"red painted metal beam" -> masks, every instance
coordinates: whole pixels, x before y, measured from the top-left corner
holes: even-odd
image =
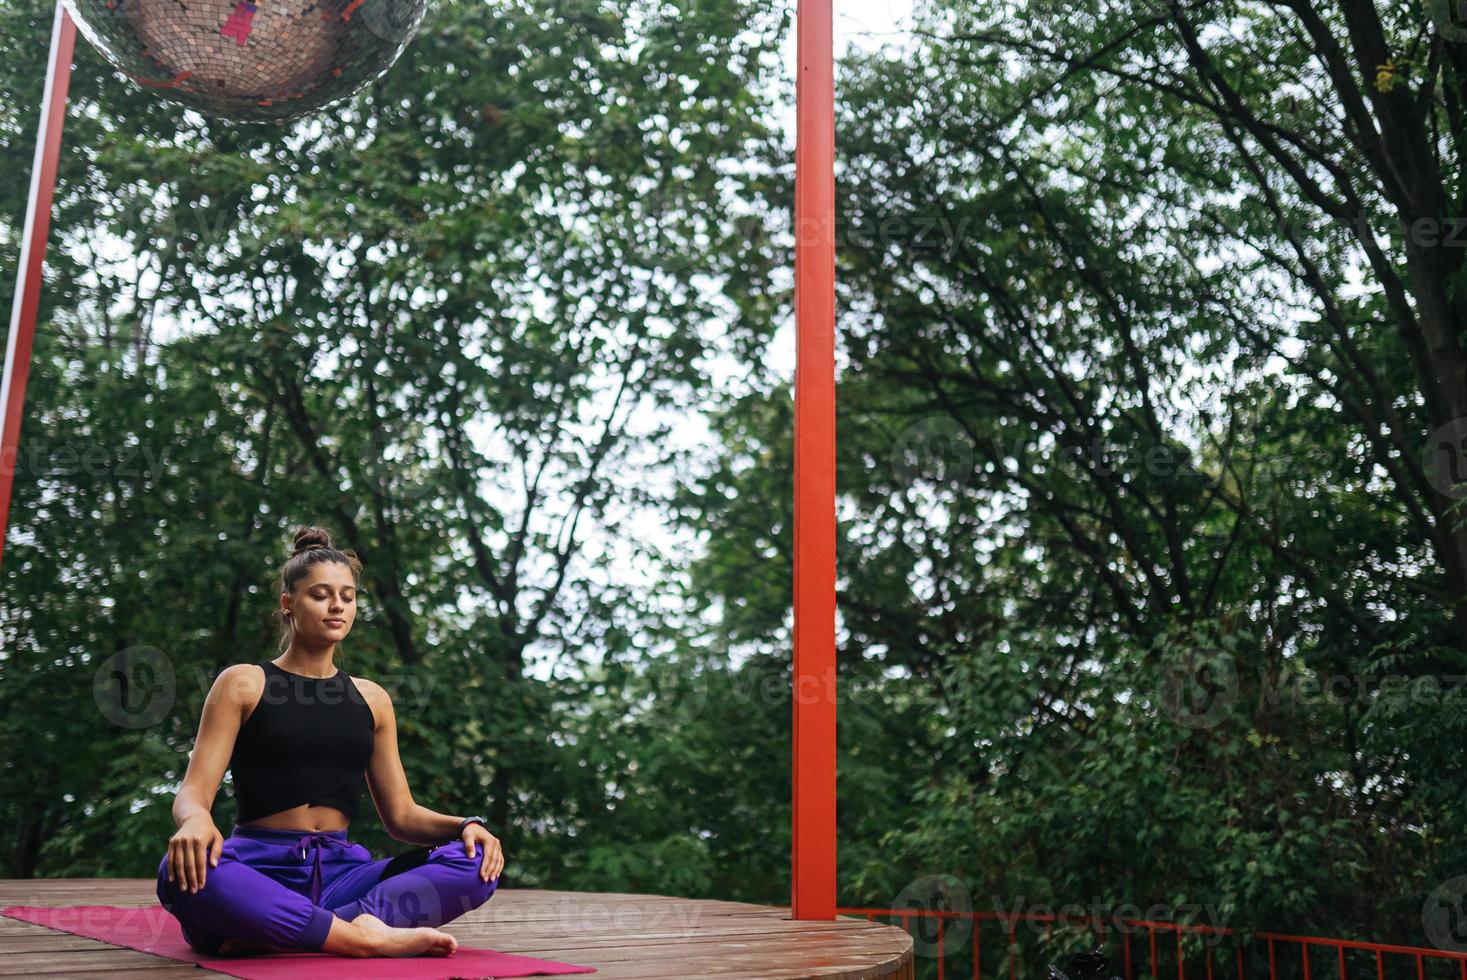
[[[792,915],[795,919],[834,919],[836,894],[835,405],[834,352],[834,249],[835,245],[833,45],[831,0],[798,0],[797,27],[795,226],[795,296],[797,343],[794,430],[794,617]]]
[[[3,557],[13,480],[18,467],[19,436],[24,413],[24,402],[42,285],[42,269],[49,229],[76,35],[75,23],[57,0],[27,208],[22,235],[19,264],[3,373],[0,383],[0,493],[0,561]]]

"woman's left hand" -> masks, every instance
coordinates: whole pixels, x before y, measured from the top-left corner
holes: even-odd
[[[482,848],[483,855],[479,873],[482,881],[497,880],[504,866],[504,858],[499,840],[482,825],[472,822],[464,830],[462,836],[467,856],[471,858],[475,856],[476,848]]]

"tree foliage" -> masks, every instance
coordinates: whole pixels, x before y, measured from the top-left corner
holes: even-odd
[[[1003,4],[921,3],[906,47],[846,52],[838,73],[840,901],[891,907],[931,873],[957,876],[980,911],[1042,903],[1149,908],[1245,931],[1265,927],[1421,944],[1425,898],[1462,868],[1462,669],[1467,660],[1467,537],[1460,500],[1467,417],[1462,214],[1467,35],[1444,8],[1340,3]],[[288,132],[208,123],[118,84],[83,50],[24,444],[101,460],[44,468],[23,455],[3,576],[1,853],[13,874],[150,873],[208,676],[269,649],[270,574],[291,523],[325,522],[365,558],[367,610],[343,663],[397,687],[408,771],[417,799],[447,810],[492,806],[518,884],[782,901],[788,900],[792,401],[775,357],[790,319],[792,160],[769,114],[782,97],[772,60],[788,20],[755,4],[445,6],[397,67],[342,110]],[[159,724],[128,732],[90,708],[97,663],[140,644],[161,648],[186,682]],[[5,105],[34,105],[42,12],[6,9]],[[20,214],[31,118],[4,115],[6,213]],[[707,422],[709,438],[685,450],[674,445],[669,413]],[[664,551],[634,530],[640,512],[688,542]],[[134,448],[159,462],[129,474],[121,456]]]

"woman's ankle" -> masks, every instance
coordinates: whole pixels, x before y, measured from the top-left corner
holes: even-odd
[[[377,953],[374,938],[366,929],[338,916],[334,916],[328,936],[320,951],[337,955],[360,957],[368,957]]]

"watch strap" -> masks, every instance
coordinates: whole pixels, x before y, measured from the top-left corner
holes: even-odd
[[[455,839],[461,838],[464,831],[470,823],[476,823],[487,828],[487,823],[482,816],[473,815],[464,818],[460,823],[454,835]]]

